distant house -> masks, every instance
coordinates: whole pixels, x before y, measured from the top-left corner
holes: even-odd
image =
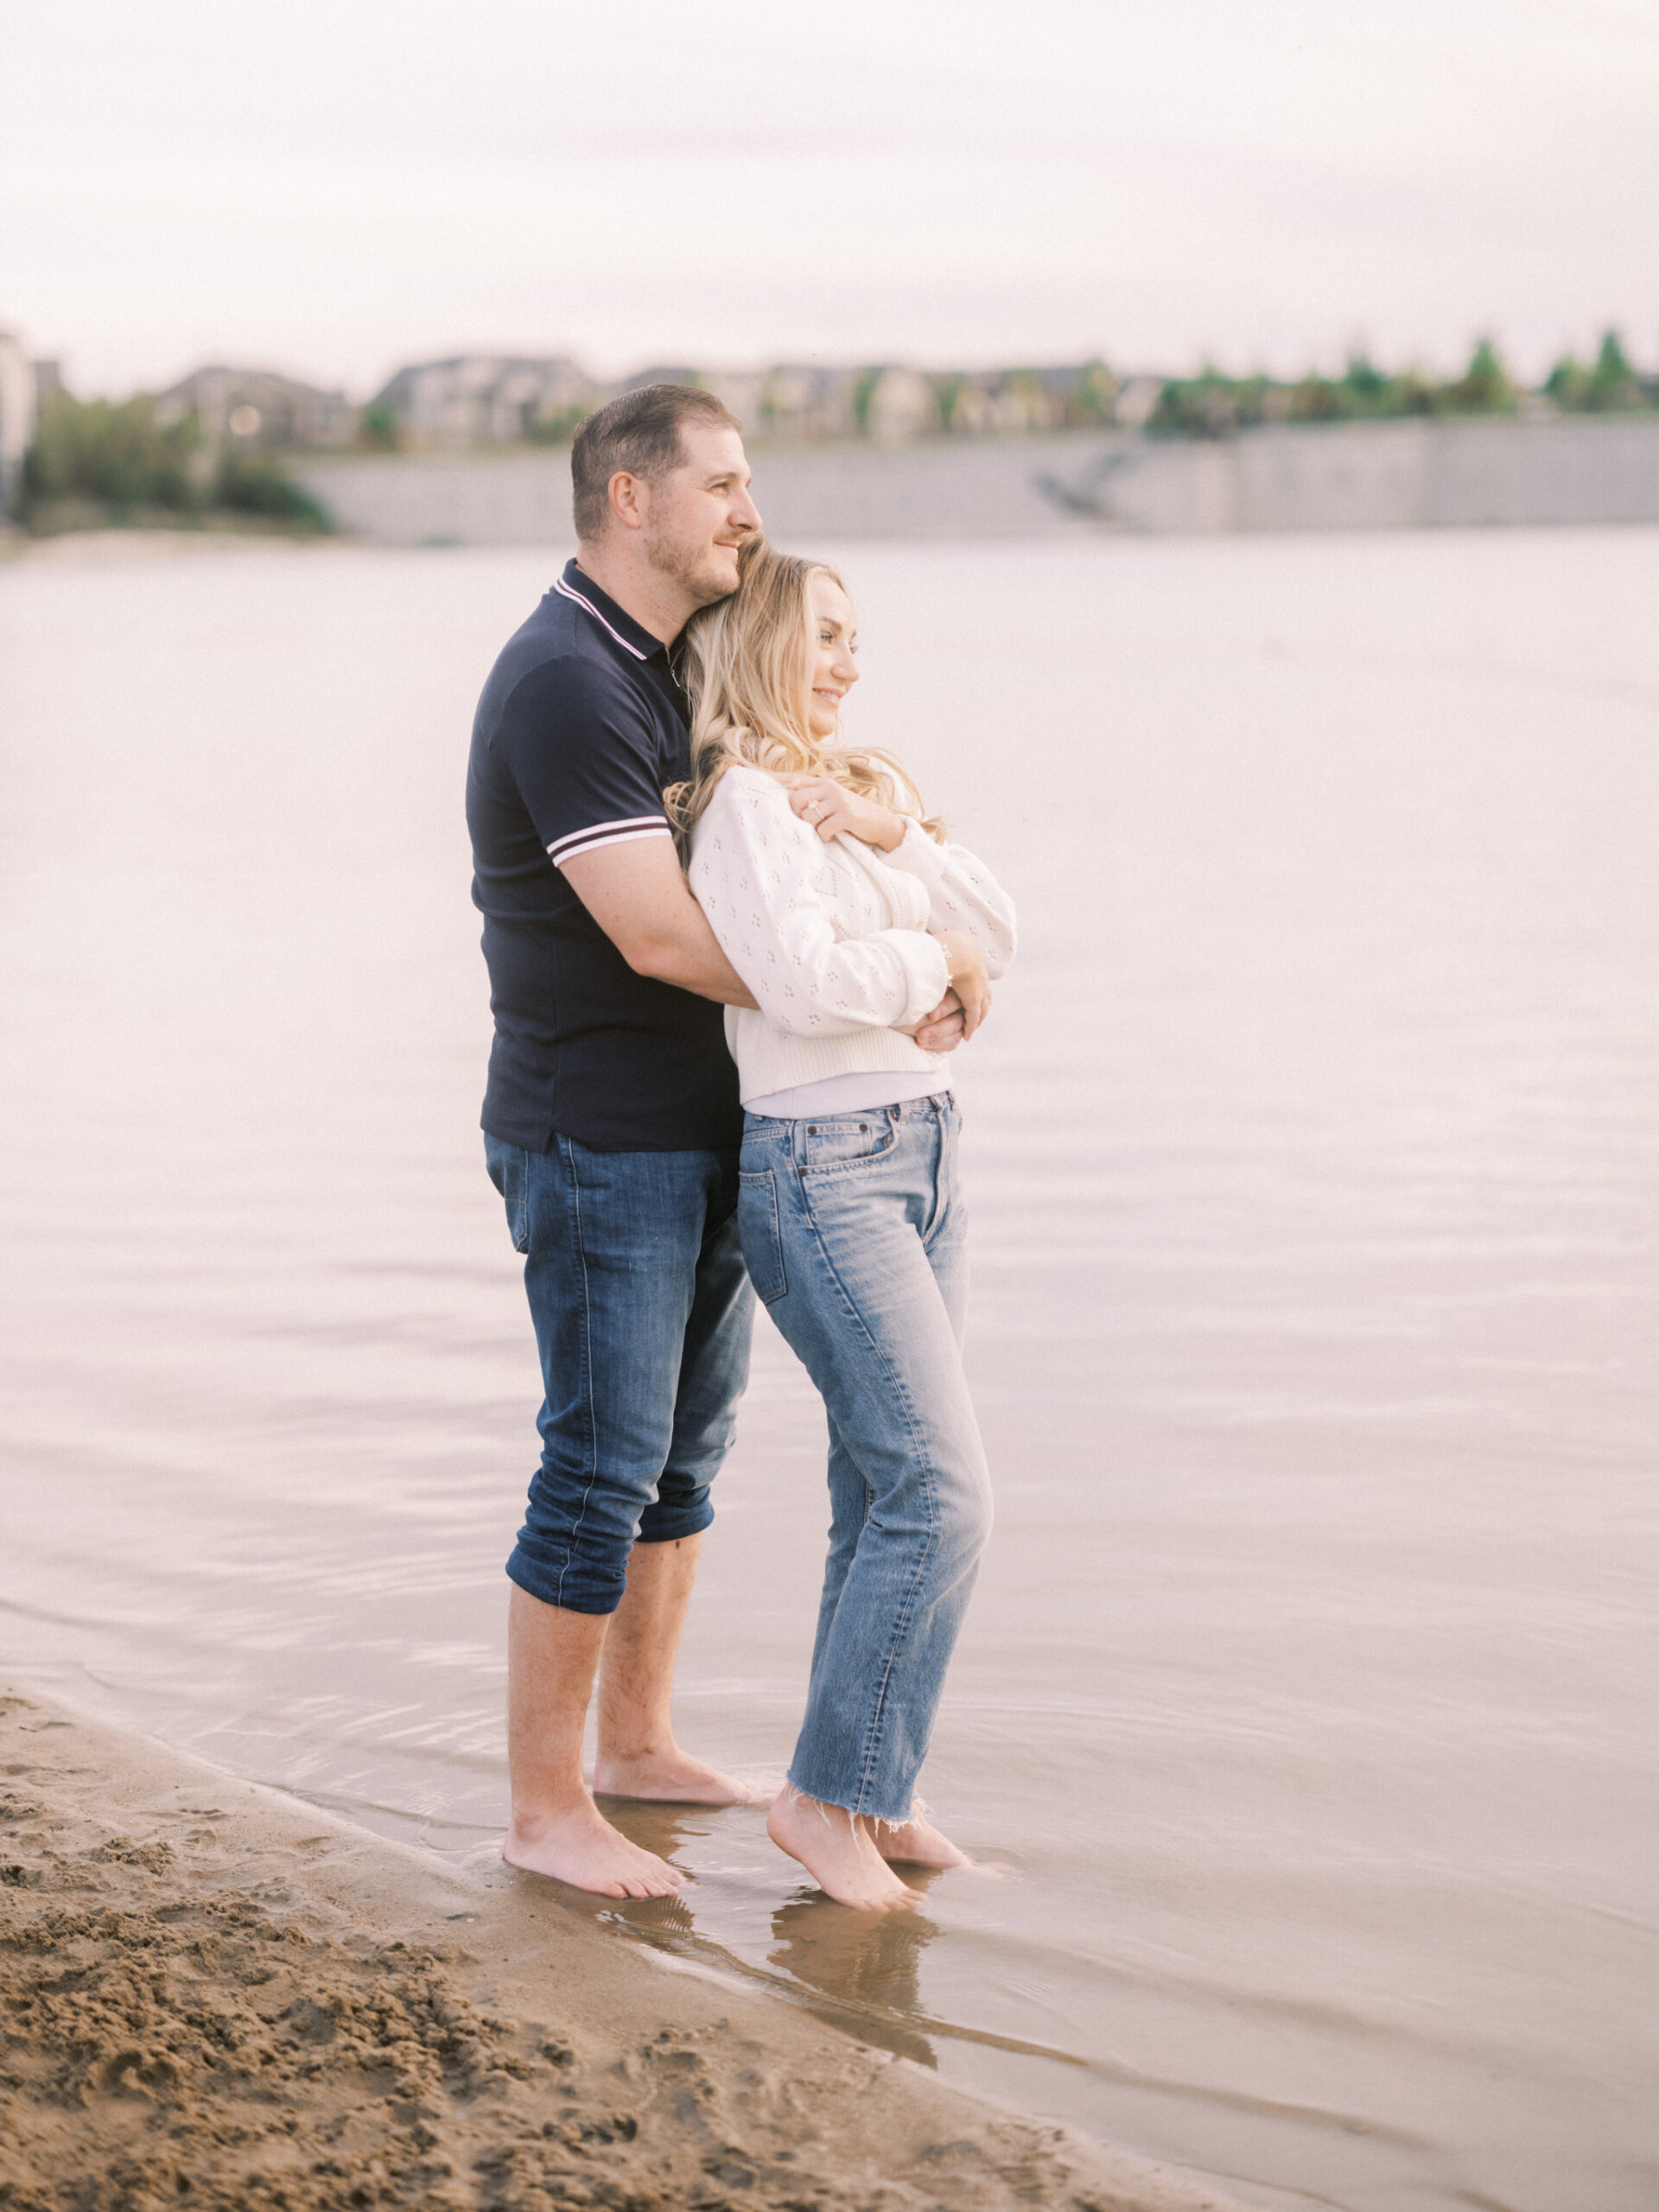
[[[1058,413],[1052,394],[1039,372],[1017,369],[1001,372],[990,381],[992,427],[1001,434],[1016,435],[1053,427]]]
[[[931,380],[939,397],[942,428],[953,434],[971,435],[1015,435],[1065,429],[1096,427],[1111,421],[1119,388],[1118,381],[1101,361],[1096,360],[1077,365],[935,374]]]
[[[755,435],[804,440],[852,436],[859,429],[857,409],[861,397],[861,372],[855,369],[784,364],[773,367],[760,375],[751,412],[745,415],[746,425]]]
[[[194,414],[205,438],[213,445],[252,449],[326,448],[351,444],[357,433],[357,410],[340,391],[322,391],[271,371],[205,365],[155,397],[156,418],[166,424]]]
[[[1119,384],[1103,364],[1093,361],[1051,368],[923,372],[904,365],[881,365],[856,369],[782,364],[747,382],[756,389],[743,411],[753,435],[806,441],[862,436],[881,444],[897,444],[940,435],[981,436],[1096,426],[1110,421]],[[739,378],[702,378],[725,395]]]
[[[1102,360],[1094,359],[1080,364],[1037,371],[1049,410],[1049,426],[1058,428],[1090,428],[1110,422],[1121,388],[1120,381]]]
[[[763,420],[767,389],[775,372],[760,369],[698,369],[682,364],[655,364],[630,373],[603,393],[595,391],[593,404],[597,406],[602,398],[641,390],[658,384],[674,384],[706,391],[725,405],[751,435],[764,435],[768,424]]]
[[[702,372],[684,363],[655,363],[630,372],[611,389],[615,395],[645,389],[655,385],[672,385],[701,388],[708,380]]]
[[[957,435],[984,435],[995,429],[992,387],[994,379],[986,375],[945,372],[937,374],[932,379],[938,404],[942,429]]]
[[[935,381],[906,367],[880,365],[861,367],[781,364],[752,379],[753,395],[744,414],[753,435],[804,442],[868,436],[883,443],[900,443],[941,429],[941,405]]]
[[[592,378],[579,364],[567,357],[529,358],[479,354],[406,365],[397,371],[371,404],[371,413],[391,416],[397,426],[399,442],[413,449],[451,449],[515,443],[528,438],[562,433],[599,400]]]
[[[1113,405],[1113,422],[1122,428],[1135,430],[1144,428],[1156,409],[1164,387],[1164,378],[1143,375],[1130,378],[1117,392]]]
[[[718,398],[740,422],[747,434],[755,435],[759,429],[762,395],[766,381],[766,371],[720,370],[702,372],[695,381]]]
[[[16,493],[23,458],[33,439],[36,407],[36,382],[34,368],[16,334],[0,329],[0,518],[8,510]]]
[[[905,367],[887,367],[875,373],[861,394],[862,427],[869,436],[883,444],[899,444],[938,431],[941,426],[938,400],[932,381],[918,372]]]

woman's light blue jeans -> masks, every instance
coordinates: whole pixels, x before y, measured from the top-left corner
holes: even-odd
[[[804,1719],[788,1778],[799,1791],[854,1813],[894,1822],[909,1817],[947,1670],[992,1519],[988,1471],[960,1351],[967,1286],[965,1218],[957,1171],[958,1109],[950,1094],[808,1121],[746,1116],[738,1211],[744,1255],[755,1289],[822,1394],[829,1417],[830,1548]]]

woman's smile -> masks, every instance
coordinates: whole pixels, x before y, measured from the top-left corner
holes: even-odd
[[[855,659],[856,642],[852,607],[835,578],[821,572],[813,575],[809,585],[810,605],[816,632],[816,664],[811,672],[810,722],[812,737],[823,741],[837,735],[842,702],[860,677]]]

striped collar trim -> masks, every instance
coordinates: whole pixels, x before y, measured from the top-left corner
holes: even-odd
[[[620,645],[642,663],[651,657],[648,652],[640,648],[620,632],[589,599],[571,587],[563,575],[555,580],[553,588],[555,592],[584,608],[607,632]]]

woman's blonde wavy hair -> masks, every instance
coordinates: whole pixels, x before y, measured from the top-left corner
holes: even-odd
[[[682,637],[680,672],[691,703],[691,775],[664,794],[683,861],[689,861],[692,831],[722,774],[738,764],[779,774],[820,774],[864,797],[915,817],[926,834],[943,842],[944,824],[925,816],[920,795],[906,772],[888,753],[872,748],[853,750],[813,737],[810,719],[811,682],[819,646],[809,588],[813,576],[826,575],[845,592],[840,576],[828,565],[780,553],[756,535],[741,548],[737,592],[694,615]]]

